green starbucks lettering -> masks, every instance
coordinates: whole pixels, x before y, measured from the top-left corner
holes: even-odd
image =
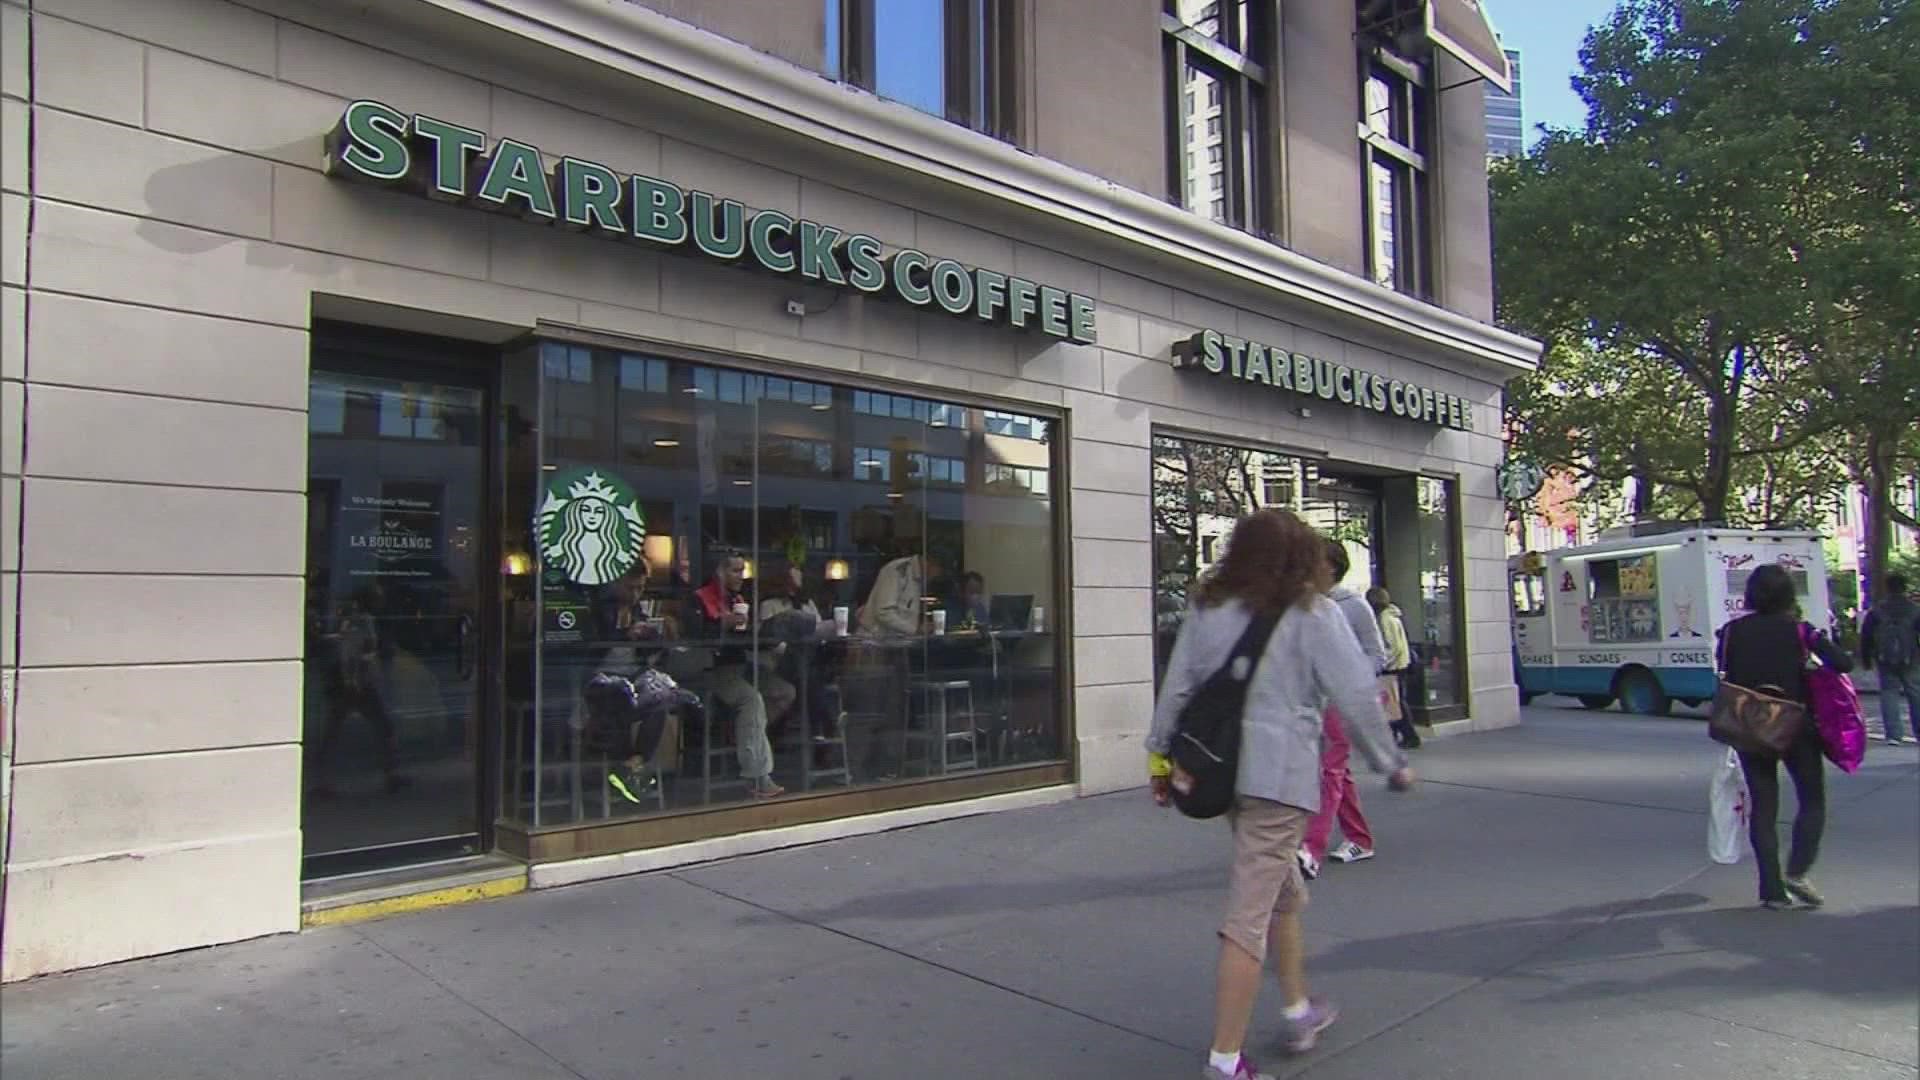
[[[739,203],[655,177],[621,173],[594,161],[563,155],[549,172],[537,145],[510,138],[490,139],[484,132],[441,119],[405,112],[374,100],[351,102],[327,137],[325,171],[331,177],[397,189],[651,247],[749,266],[770,274],[855,291],[918,308],[1088,345],[1097,342],[1094,298],[911,249],[888,251],[877,238],[769,208],[751,210]]]

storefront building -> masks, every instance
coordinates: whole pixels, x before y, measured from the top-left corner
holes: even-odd
[[[1492,328],[1480,83],[1505,71],[1473,37],[1487,29],[1471,4],[1052,2],[409,0],[374,6],[307,0],[4,0],[4,355],[0,620],[6,681],[4,972],[9,979],[298,928],[356,897],[539,887],[1139,784],[1159,655],[1236,514],[1284,505],[1348,543],[1355,585],[1387,586],[1405,611],[1420,663],[1416,715],[1441,731],[1517,722],[1504,589],[1503,506],[1495,489],[1501,385],[1535,363],[1536,344]]]

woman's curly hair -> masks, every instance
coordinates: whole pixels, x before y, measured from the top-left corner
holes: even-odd
[[[1290,511],[1269,509],[1260,511],[1241,519],[1230,534],[1224,558],[1197,588],[1197,600],[1201,607],[1212,607],[1237,599],[1259,614],[1280,614],[1290,607],[1307,603],[1330,584],[1325,538]]]

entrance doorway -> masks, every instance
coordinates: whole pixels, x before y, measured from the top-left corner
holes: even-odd
[[[481,371],[433,363],[439,356],[338,344],[317,334],[310,382],[307,601],[304,709],[303,878],[328,877],[476,853],[483,845],[482,728],[493,670],[482,613],[490,609],[492,587],[487,509],[489,387]]]

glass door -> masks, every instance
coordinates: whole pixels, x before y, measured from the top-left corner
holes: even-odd
[[[317,348],[310,383],[310,462],[304,727],[303,876],[310,878],[377,869],[478,851],[481,843],[480,728],[488,663],[481,629],[484,594],[487,388],[440,370],[411,374],[352,352],[335,355]]]

